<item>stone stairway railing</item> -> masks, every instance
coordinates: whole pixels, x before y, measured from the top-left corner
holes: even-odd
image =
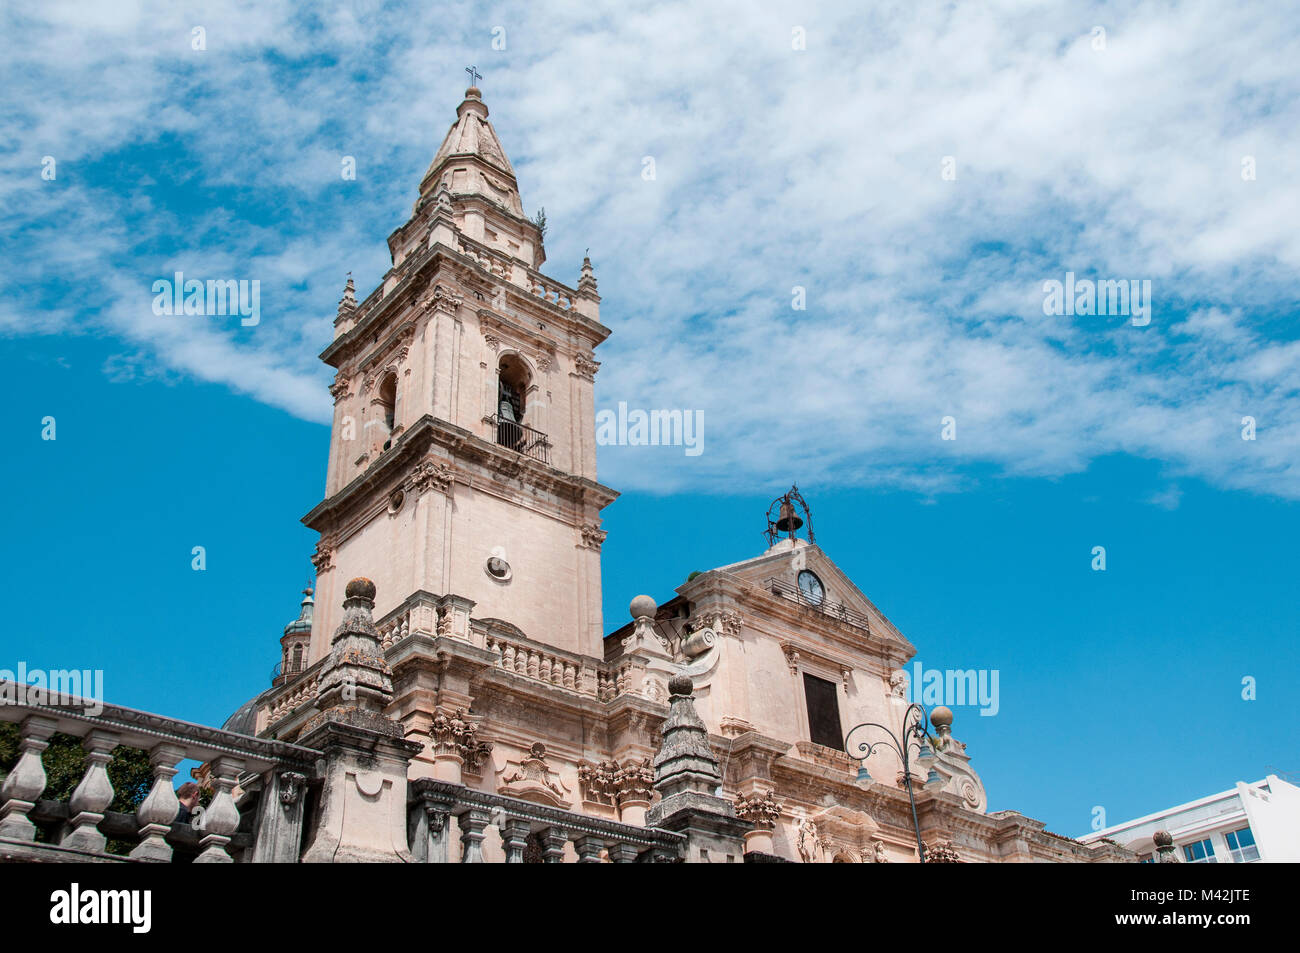
[[[169,862],[176,848],[188,853],[197,848],[196,862],[230,862],[237,853],[245,860],[297,860],[301,830],[301,797],[306,781],[314,776],[320,752],[309,748],[237,734],[132,709],[62,698],[59,704],[0,703],[0,721],[18,724],[19,757],[0,788],[0,860],[101,860]],[[147,752],[152,770],[152,788],[133,814],[106,813],[115,798],[108,770],[118,745]],[[85,773],[67,803],[43,798],[48,780],[41,756],[57,732],[80,738],[86,755]],[[180,807],[172,784],[180,763],[188,759],[206,763],[213,796],[195,828],[174,823]],[[126,856],[107,852],[108,837],[135,844]],[[22,698],[29,688],[8,682],[0,692],[6,698]],[[256,818],[243,818],[233,792],[241,787],[245,814],[253,804],[259,805]],[[292,823],[284,824],[281,814],[293,815]]]

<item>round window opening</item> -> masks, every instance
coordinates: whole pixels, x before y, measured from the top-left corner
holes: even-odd
[[[489,575],[499,581],[508,581],[511,577],[512,573],[510,565],[503,559],[497,556],[492,556],[487,560],[485,568]]]
[[[404,502],[405,496],[404,491],[400,489],[393,492],[389,499],[388,512],[395,515],[401,508]]]

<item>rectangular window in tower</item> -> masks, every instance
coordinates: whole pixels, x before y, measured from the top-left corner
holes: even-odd
[[[839,712],[837,687],[833,682],[804,673],[805,698],[808,715],[810,740],[816,744],[843,751],[844,742]]]

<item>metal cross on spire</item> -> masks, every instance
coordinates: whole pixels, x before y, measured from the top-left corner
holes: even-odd
[[[481,79],[481,75],[474,66],[465,67],[465,70],[470,77],[470,87],[477,87],[477,80]]]

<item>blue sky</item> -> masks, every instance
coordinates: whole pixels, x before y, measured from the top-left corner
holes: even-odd
[[[955,725],[998,808],[1015,807],[1064,834],[1086,831],[1095,804],[1114,822],[1300,764],[1285,705],[1300,679],[1296,644],[1300,349],[1297,339],[1300,179],[1297,21],[1268,6],[995,4],[937,15],[902,4],[863,17],[842,6],[662,5],[638,11],[552,5],[340,5],[314,15],[270,3],[49,8],[0,14],[15,46],[0,68],[7,143],[0,150],[7,293],[0,302],[0,351],[15,378],[3,421],[10,528],[0,568],[19,587],[0,655],[47,667],[104,667],[110,701],[214,723],[263,686],[307,575],[313,536],[297,522],[323,490],[331,373],[318,363],[347,271],[365,295],[388,267],[384,238],[404,220],[474,64],[529,210],[547,207],[549,274],[572,285],[590,247],[612,338],[601,350],[597,402],[703,409],[706,450],[602,449],[601,478],[625,494],[606,512],[606,629],[616,628],[637,591],[665,599],[686,574],[757,554],[766,504],[796,479],[814,507],[819,542],[937,668],[998,668],[1003,702],[997,718],[958,709]],[[261,280],[262,323],[154,316],[150,283],[174,272]],[[1153,281],[1153,321],[1044,315],[1042,284],[1065,275]],[[192,546],[207,547],[207,571],[190,571]],[[957,418],[958,440],[939,440],[942,416]],[[1107,572],[1090,571],[1094,545],[1107,547]],[[1246,675],[1258,678],[1258,701],[1240,699]],[[357,158],[357,180],[340,179],[343,155]],[[1240,439],[1242,416],[1258,420],[1257,440]],[[44,416],[56,417],[58,440],[39,439]],[[791,309],[793,287],[806,289],[807,310]],[[956,179],[940,177],[942,157],[955,157]]]

